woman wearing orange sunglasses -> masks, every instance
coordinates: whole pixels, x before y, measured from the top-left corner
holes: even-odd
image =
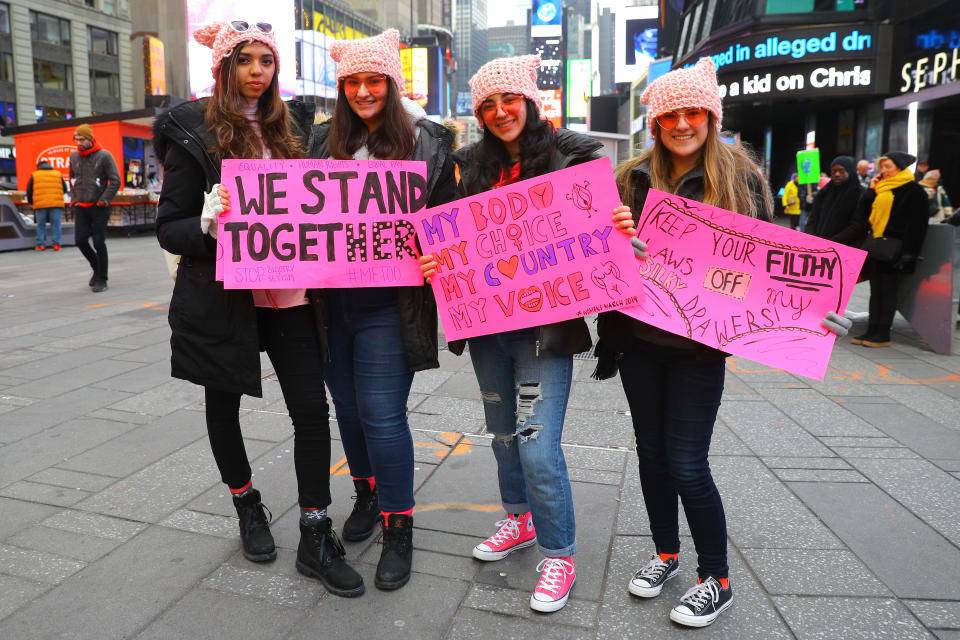
[[[728,575],[726,528],[723,504],[708,465],[708,451],[724,385],[726,354],[686,338],[676,336],[616,312],[601,314],[598,325],[599,340],[596,350],[599,360],[595,376],[603,379],[619,373],[631,411],[636,439],[641,486],[656,551],[628,584],[630,594],[648,599],[659,595],[666,581],[679,574],[678,496],[682,503],[697,554],[699,582],[684,594],[669,615],[676,623],[699,628],[711,624],[733,601]],[[618,228],[631,236],[637,258],[646,259],[647,246],[633,235],[649,188],[653,188],[768,221],[771,209],[769,190],[753,158],[740,146],[721,143],[719,136],[722,113],[714,63],[703,57],[694,67],[670,72],[652,83],[640,98],[648,107],[648,125],[654,145],[616,168],[622,201],[630,205],[615,208],[613,219]],[[824,325],[843,336],[851,321],[833,315]]]

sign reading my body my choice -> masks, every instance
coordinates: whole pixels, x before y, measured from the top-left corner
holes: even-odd
[[[639,297],[639,306],[619,310],[646,323],[718,349],[822,381],[835,339],[820,323],[828,311],[843,314],[865,257],[866,252],[690,200],[650,189],[637,226],[637,235],[649,245],[649,258],[639,262],[644,294]]]
[[[628,236],[612,228],[611,214],[620,201],[608,158],[603,158],[432,208],[414,216],[422,250],[437,256],[438,266],[432,284],[446,338],[452,340],[548,324],[635,304],[642,284]]]
[[[277,160],[224,160],[221,181],[231,192],[231,209],[219,218],[217,278],[228,289],[269,289],[330,288],[422,285],[423,277],[418,264],[414,228],[409,214],[427,205],[426,163],[418,161]]]

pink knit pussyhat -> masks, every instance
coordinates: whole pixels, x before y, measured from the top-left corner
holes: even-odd
[[[714,114],[716,129],[720,132],[723,113],[716,76],[716,68],[712,58],[702,57],[693,67],[678,69],[661,76],[648,86],[641,96],[641,103],[648,106],[647,124],[651,135],[655,132],[656,117],[667,112],[679,109],[705,108]]]
[[[249,42],[259,42],[270,48],[275,60],[279,63],[278,47],[273,32],[264,33],[257,28],[256,23],[247,22],[249,28],[244,31],[238,31],[225,21],[205,25],[194,32],[193,37],[197,42],[213,50],[212,66],[211,71],[215,78],[223,60],[230,56],[237,44]]]
[[[536,55],[523,55],[519,56],[494,59],[484,64],[469,81],[472,92],[473,111],[482,129],[483,121],[479,114],[479,109],[484,100],[497,93],[506,93],[519,94],[531,100],[536,107],[538,115],[542,113],[542,105],[537,86],[537,69],[540,65],[541,59]]]
[[[359,73],[377,73],[392,78],[400,94],[404,94],[404,81],[399,53],[399,32],[395,29],[389,29],[378,35],[368,38],[352,40],[336,40],[330,46],[330,56],[338,64],[337,73],[338,84],[344,77]]]

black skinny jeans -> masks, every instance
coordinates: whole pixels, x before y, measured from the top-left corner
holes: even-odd
[[[720,404],[725,374],[725,361],[721,358],[698,359],[696,353],[636,340],[633,348],[625,354],[619,364],[619,371],[633,419],[638,457],[641,487],[657,553],[680,553],[678,495],[682,503],[698,557],[698,573],[701,577],[728,578],[726,523],[722,501],[709,469],[708,454],[714,424]]]
[[[301,507],[323,508],[331,503],[329,476],[331,450],[330,445],[329,411],[324,384],[322,355],[313,312],[309,304],[280,310],[257,308],[257,316],[261,349],[266,351],[276,372],[294,429],[294,461],[298,486],[298,502]],[[240,394],[205,387],[207,428],[212,450],[223,482],[233,489],[242,488],[250,479],[252,474],[245,449],[239,421]]]
[[[75,206],[75,239],[77,246],[90,265],[97,280],[108,280],[108,257],[106,245],[106,230],[111,208],[98,206],[88,207],[81,207]],[[89,246],[91,237],[93,241],[93,247]]]
[[[868,337],[883,341],[890,339],[890,332],[896,312],[898,292],[899,286],[903,276],[902,272],[894,270],[891,266],[879,263],[868,257],[864,267],[864,272],[870,282]]]

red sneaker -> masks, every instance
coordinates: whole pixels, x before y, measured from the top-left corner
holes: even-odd
[[[59,251],[61,250],[61,246],[58,244],[54,244],[53,246],[53,250],[55,251]]]
[[[554,612],[564,607],[568,599],[570,591],[576,579],[576,570],[571,556],[564,558],[545,558],[536,568],[542,573],[530,601],[530,607],[534,610],[542,612]]]
[[[35,251],[43,251],[45,250],[45,246],[39,245],[35,245]]]
[[[536,533],[531,513],[527,512],[516,518],[510,513],[507,518],[496,523],[500,528],[497,533],[474,547],[473,552],[473,557],[485,561],[493,561],[502,559],[517,549],[528,547],[536,543]]]

